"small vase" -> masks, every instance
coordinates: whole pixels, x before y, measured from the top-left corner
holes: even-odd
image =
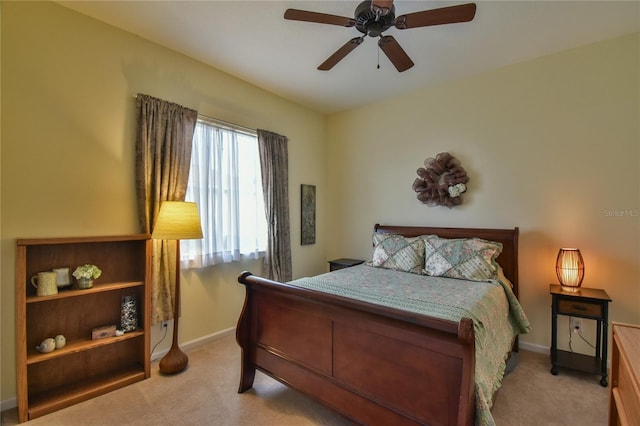
[[[137,308],[136,298],[131,295],[123,297],[121,304],[121,324],[120,328],[125,332],[135,331],[138,327]]]
[[[92,287],[93,287],[93,280],[88,278],[79,278],[78,280],[77,278],[78,286],[81,289],[88,289]]]

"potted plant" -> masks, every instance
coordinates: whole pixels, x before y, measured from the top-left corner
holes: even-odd
[[[89,264],[85,264],[76,268],[72,274],[77,280],[79,288],[84,289],[91,288],[93,285],[93,280],[97,279],[101,275],[102,271],[95,265]]]

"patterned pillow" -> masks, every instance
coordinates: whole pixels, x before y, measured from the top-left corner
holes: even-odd
[[[499,266],[495,260],[502,251],[502,244],[477,238],[461,239],[445,239],[434,236],[423,237],[425,246],[425,266],[423,274],[434,276],[439,276],[477,281],[485,281],[497,278]]]
[[[421,274],[424,267],[424,253],[425,255],[424,241],[419,238],[406,238],[400,235],[379,233],[373,233],[373,246],[374,244],[373,259],[368,264],[375,267],[390,269],[412,273]]]

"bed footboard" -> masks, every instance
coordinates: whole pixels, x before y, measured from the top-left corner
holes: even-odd
[[[472,321],[466,318],[457,323],[406,312],[305,289],[257,277],[245,272],[237,280],[246,286],[245,303],[236,329],[236,338],[242,352],[239,393],[252,388],[256,369],[293,388],[304,393],[361,424],[416,424],[471,425],[474,418],[474,395],[475,345]]]

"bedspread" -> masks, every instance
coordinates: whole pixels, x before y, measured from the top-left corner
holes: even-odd
[[[360,265],[312,277],[298,279],[288,283],[301,287],[438,318],[458,322],[464,317],[470,318],[474,324],[476,359],[475,383],[476,403],[476,425],[488,426],[495,424],[490,411],[493,395],[501,385],[506,366],[505,362],[516,335],[529,332],[529,323],[507,279],[483,282],[428,276]]]

